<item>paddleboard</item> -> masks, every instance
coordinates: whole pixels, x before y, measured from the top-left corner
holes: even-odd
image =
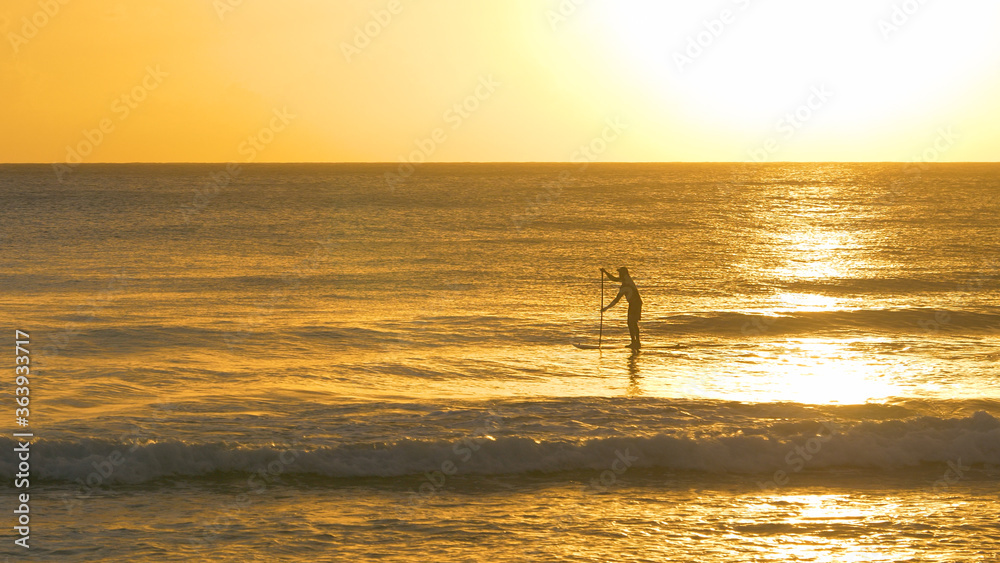
[[[630,345],[619,346],[621,345],[603,345],[589,344],[573,343],[574,346],[580,349],[615,349],[622,348],[629,349]],[[651,346],[642,346],[639,350],[654,349],[674,349],[687,348],[688,346],[681,344],[673,344],[675,345]]]

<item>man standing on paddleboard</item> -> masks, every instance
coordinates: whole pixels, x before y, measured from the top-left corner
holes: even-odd
[[[602,267],[601,272],[614,282],[621,282],[621,286],[616,296],[602,311],[606,311],[617,303],[624,295],[629,304],[627,321],[631,342],[629,347],[637,351],[640,347],[638,322],[641,316],[642,301],[637,288],[626,267],[619,267],[618,272],[619,276],[617,277],[611,274]]]

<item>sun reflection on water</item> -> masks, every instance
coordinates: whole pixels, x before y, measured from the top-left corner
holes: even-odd
[[[858,404],[882,401],[898,393],[891,367],[881,363],[874,362],[850,341],[833,340],[817,338],[799,338],[764,345],[734,361],[733,371],[739,368],[742,373],[741,377],[735,378],[722,375],[717,382],[704,384],[701,389],[705,396],[744,402],[794,402],[806,404]]]
[[[877,504],[863,503],[847,494],[788,494],[774,496],[765,503],[747,507],[749,522],[764,520],[773,521],[776,516],[779,522],[772,525],[775,529],[786,528],[788,532],[775,534],[763,541],[767,552],[763,560],[780,561],[863,562],[893,560],[916,556],[918,552],[903,545],[896,545],[891,556],[883,553],[883,547],[877,546],[878,530],[897,517],[898,504],[887,500]]]

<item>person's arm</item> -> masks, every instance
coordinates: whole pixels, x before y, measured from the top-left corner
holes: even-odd
[[[624,291],[620,289],[618,293],[614,299],[605,307],[601,310],[606,311],[616,304],[617,304],[624,294]]]
[[[611,280],[615,282],[620,282],[620,279],[609,272],[603,268],[601,268],[601,271]]]

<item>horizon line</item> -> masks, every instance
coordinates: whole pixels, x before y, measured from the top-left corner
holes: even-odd
[[[949,164],[999,164],[1000,160],[988,161],[939,161],[929,162],[917,160],[853,161],[838,161],[831,160],[827,161],[619,161],[602,161],[584,162],[562,161],[440,161],[415,163],[396,161],[257,161],[251,162],[227,161],[129,161],[76,163],[56,162],[0,162],[0,166],[56,166],[60,165],[73,167],[97,165],[228,165],[232,164],[245,165],[265,165],[278,164],[301,165],[305,164],[314,165],[409,165],[414,166],[460,164],[552,164],[575,165],[630,164],[738,164],[755,165],[778,164],[919,164],[926,165]]]

